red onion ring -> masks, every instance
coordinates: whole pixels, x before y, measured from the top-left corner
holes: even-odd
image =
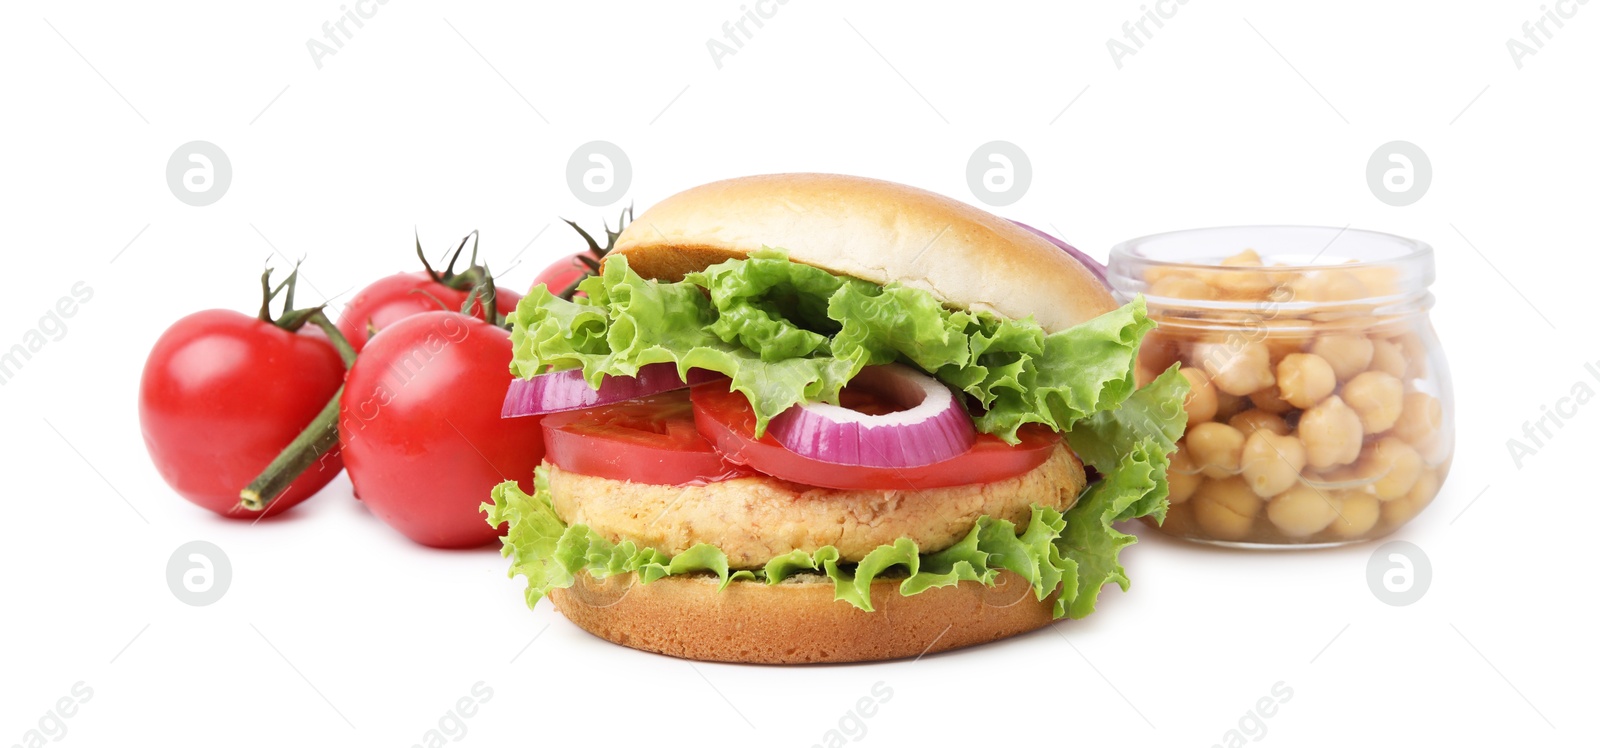
[[[969,451],[976,439],[973,422],[946,386],[929,375],[901,364],[866,367],[848,386],[865,388],[905,409],[881,415],[870,415],[839,406],[822,403],[804,403],[787,410],[772,420],[768,431],[789,450],[810,458],[835,464],[890,468],[910,468],[941,462]]]
[[[538,375],[530,379],[514,378],[508,388],[501,414],[502,418],[542,415],[598,406],[689,387],[690,385],[721,378],[719,373],[691,368],[688,381],[679,378],[675,363],[659,363],[642,366],[635,377],[605,376],[598,389],[591,387],[583,377],[581,369],[567,369]]]

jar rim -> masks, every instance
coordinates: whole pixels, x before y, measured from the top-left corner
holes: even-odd
[[[1370,313],[1425,309],[1432,304],[1429,289],[1434,279],[1433,249],[1428,244],[1392,234],[1348,227],[1289,225],[1245,225],[1188,229],[1154,234],[1121,242],[1112,249],[1106,277],[1118,297],[1126,300],[1143,293],[1151,305],[1200,313],[1256,310],[1264,306],[1295,312],[1344,311],[1360,308]],[[1252,276],[1266,272],[1279,278],[1271,283],[1277,289],[1292,289],[1296,278],[1343,271],[1365,272],[1371,268],[1383,273],[1384,284],[1368,288],[1364,295],[1303,299],[1271,293],[1264,299],[1228,297],[1186,298],[1163,292],[1150,280],[1165,271],[1190,273],[1224,284],[1252,284]],[[1225,265],[1221,262],[1249,249],[1260,255],[1261,265]]]
[[[1228,272],[1238,271],[1251,272],[1260,268],[1223,266],[1214,262],[1190,262],[1164,259],[1144,253],[1140,248],[1156,243],[1182,238],[1201,239],[1205,234],[1282,232],[1287,233],[1332,232],[1333,236],[1310,260],[1302,263],[1286,263],[1274,269],[1281,272],[1302,272],[1323,270],[1331,268],[1350,269],[1403,264],[1419,264],[1430,284],[1433,277],[1433,248],[1428,243],[1385,232],[1345,227],[1286,224],[1260,224],[1189,228],[1156,233],[1122,241],[1113,246],[1110,253],[1111,263],[1116,264],[1119,258],[1154,266]],[[1392,256],[1345,261],[1317,262],[1329,248],[1346,236],[1400,247],[1407,250]],[[1236,246],[1230,254],[1252,247]]]

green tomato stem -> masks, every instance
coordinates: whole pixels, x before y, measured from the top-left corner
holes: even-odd
[[[357,356],[357,352],[336,326],[326,315],[320,307],[317,307],[309,317],[308,321],[316,325],[324,331],[339,354],[347,371],[352,366]]]
[[[420,243],[420,236],[416,236],[416,252],[430,278],[440,284],[458,291],[471,290],[480,282],[483,276],[483,270],[477,263],[479,240],[478,231],[475,229],[464,238],[449,258],[449,263],[443,272],[436,271],[428,261]],[[469,239],[473,242],[472,252],[469,261],[469,265],[463,272],[457,273],[453,270]]]
[[[471,317],[473,308],[479,305],[484,311],[484,321],[491,325],[499,327],[507,327],[507,317],[498,313],[497,300],[497,288],[492,274],[486,266],[481,266],[482,278],[469,293],[460,311],[463,315]]]
[[[251,511],[263,511],[277,498],[304,472],[339,444],[338,429],[339,403],[343,390],[342,385],[312,422],[270,463],[266,469],[241,492],[241,507]]]
[[[248,511],[263,511],[303,473],[339,444],[337,428],[341,397],[344,390],[342,384],[317,416],[241,493],[241,506]],[[303,321],[315,324],[325,332],[340,356],[347,370],[353,365],[357,355],[353,347],[320,308],[313,308]]]

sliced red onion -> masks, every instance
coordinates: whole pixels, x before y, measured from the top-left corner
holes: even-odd
[[[635,377],[605,376],[597,390],[583,378],[582,369],[569,369],[542,374],[530,379],[514,378],[509,386],[502,410],[502,418],[541,415],[598,406],[688,387],[693,384],[720,378],[720,373],[691,368],[688,382],[679,378],[675,363],[659,363],[642,366]]]
[[[1048,233],[1018,221],[1011,222],[1047,240],[1076,259],[1100,280],[1109,289],[1110,285],[1107,279],[1107,271],[1105,265],[1083,251],[1079,250],[1062,240]]]
[[[932,464],[959,456],[971,448],[976,438],[971,419],[944,384],[928,375],[902,364],[866,367],[848,386],[869,391],[902,409],[877,416],[826,403],[805,403],[788,409],[772,420],[768,431],[788,449],[806,457],[830,463],[887,468],[908,468]]]

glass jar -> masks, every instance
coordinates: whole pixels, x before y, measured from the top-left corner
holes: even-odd
[[[1434,265],[1429,245],[1387,234],[1338,228],[1265,226],[1200,229],[1148,236],[1119,244],[1112,250],[1108,277],[1122,303],[1142,293],[1157,325],[1141,346],[1137,371],[1141,385],[1176,364],[1192,386],[1184,405],[1189,421],[1169,473],[1171,507],[1160,531],[1195,541],[1239,547],[1315,547],[1345,544],[1387,535],[1417,516],[1437,495],[1449,469],[1454,443],[1453,396],[1446,361],[1429,319]]]

